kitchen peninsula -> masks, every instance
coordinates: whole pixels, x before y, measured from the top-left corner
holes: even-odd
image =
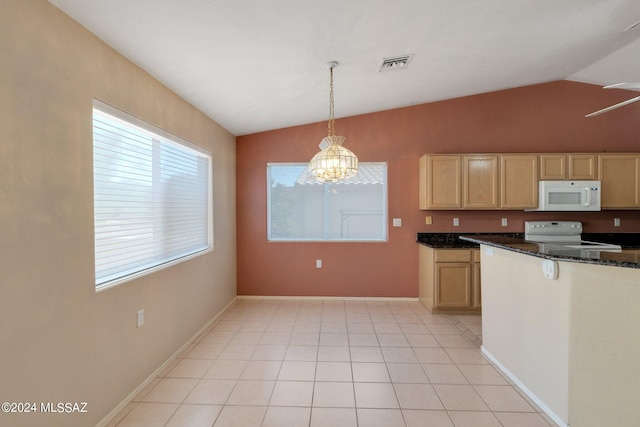
[[[480,244],[482,289],[483,353],[490,359],[544,410],[558,425],[575,427],[606,426],[640,426],[640,362],[640,309],[640,265],[633,254],[602,252],[598,258],[584,258],[579,255],[552,255],[536,244],[515,237],[474,235],[459,237],[465,241]]]

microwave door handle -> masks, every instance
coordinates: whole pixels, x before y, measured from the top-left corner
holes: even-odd
[[[585,206],[587,207],[591,205],[591,192],[589,187],[585,187],[586,195],[586,199]]]

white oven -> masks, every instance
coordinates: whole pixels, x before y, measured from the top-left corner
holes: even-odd
[[[600,198],[600,181],[554,181],[544,180],[538,182],[539,189],[538,198],[539,205],[537,211],[601,211]]]
[[[578,221],[525,221],[525,240],[537,243],[540,251],[548,255],[555,255],[599,259],[600,257],[600,252],[621,252],[621,246],[614,244],[595,242],[582,240],[582,223]]]

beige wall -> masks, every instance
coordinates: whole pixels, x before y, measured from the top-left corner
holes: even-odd
[[[571,390],[570,401],[571,427],[599,427],[603,426],[634,427],[640,425],[640,362],[640,341],[638,331],[640,316],[638,305],[640,298],[640,270],[633,268],[619,268],[608,266],[571,263],[560,263],[560,268],[566,267],[566,272],[573,282],[571,320],[572,329],[571,350]]]
[[[482,245],[481,250],[483,349],[513,376],[512,380],[516,380],[538,399],[537,403],[555,419],[569,424],[569,383],[571,282],[572,278],[563,271],[555,281],[544,278],[541,266],[544,259]]]
[[[88,402],[86,415],[0,414],[0,425],[25,426],[90,426],[100,421],[230,301],[236,296],[235,203],[235,137],[92,35],[45,0],[2,0],[0,18],[0,208],[0,402]],[[206,148],[213,152],[214,220],[215,250],[192,260],[102,292],[95,293],[93,251],[92,134],[91,109],[95,97]],[[144,308],[146,325],[136,329],[136,311]]]

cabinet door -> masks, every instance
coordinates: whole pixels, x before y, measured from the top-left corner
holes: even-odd
[[[472,270],[472,308],[481,308],[482,303],[481,292],[481,278],[480,263],[476,262],[471,264]]]
[[[435,274],[435,307],[450,308],[467,308],[471,307],[471,263],[436,263]]]
[[[462,156],[463,166],[463,207],[467,209],[496,209],[498,206],[498,156],[494,155],[472,155],[472,156]]]
[[[596,167],[597,165],[596,156],[593,154],[567,154],[568,171],[567,178],[571,180],[593,180],[597,179]]]
[[[539,180],[561,180],[565,179],[567,175],[566,168],[566,156],[563,154],[542,154],[539,156],[540,166]]]
[[[601,205],[603,209],[616,209],[635,208],[640,207],[640,200],[639,183],[640,155],[634,154],[603,154],[598,156],[598,178],[601,182]]]
[[[461,198],[461,156],[455,155],[426,155],[421,157],[420,162],[420,209],[456,209],[462,207]]]
[[[597,166],[596,155],[592,154],[541,154],[539,157],[539,180],[593,180],[597,179],[596,166]]]
[[[503,209],[519,209],[534,208],[538,206],[538,156],[534,154],[528,155],[501,155],[500,172],[500,204]]]

